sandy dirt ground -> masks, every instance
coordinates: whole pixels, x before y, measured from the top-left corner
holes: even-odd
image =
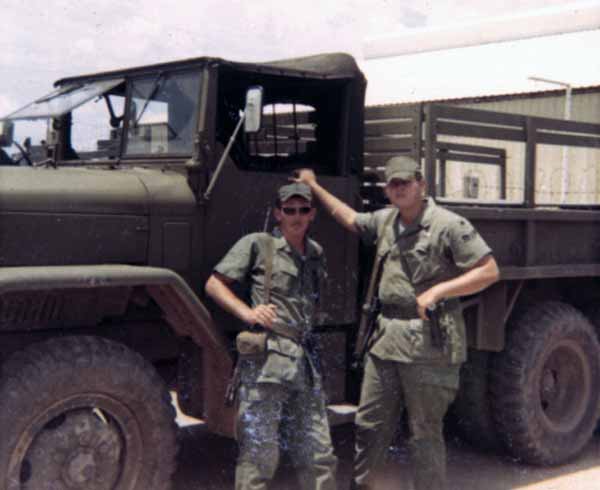
[[[541,468],[522,465],[503,455],[482,452],[455,438],[448,439],[449,490],[596,490],[600,488],[600,436],[596,435],[592,441],[576,459],[568,464],[552,468]],[[180,447],[178,471],[175,476],[174,490],[228,490],[234,488],[234,470],[236,447],[234,442],[208,433],[202,424],[195,424],[193,420],[180,418]],[[410,479],[410,465],[406,446],[400,437],[390,449],[386,465],[377,474],[377,490],[412,490]],[[353,433],[351,424],[334,428],[333,435],[337,454],[339,458],[338,490],[346,490],[349,484],[352,461]],[[284,457],[272,490],[297,490],[293,467]]]

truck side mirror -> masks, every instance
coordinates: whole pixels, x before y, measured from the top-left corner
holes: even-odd
[[[12,121],[6,120],[0,120],[0,147],[10,147],[13,143],[14,125]]]
[[[263,86],[255,86],[248,89],[246,95],[246,101],[244,113],[244,131],[247,133],[253,133],[257,132],[261,129],[262,115]]]

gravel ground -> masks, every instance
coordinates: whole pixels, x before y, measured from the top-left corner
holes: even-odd
[[[596,436],[580,456],[571,463],[553,468],[542,468],[526,466],[513,461],[505,456],[481,452],[456,439],[448,440],[449,490],[597,490],[600,486],[600,436]],[[179,456],[179,466],[175,479],[174,490],[233,490],[233,477],[236,447],[234,442],[208,433],[202,424],[194,424],[195,420],[179,418],[181,448]],[[377,475],[377,490],[411,490],[409,461],[406,447],[400,439],[390,450],[387,464]],[[348,489],[351,467],[353,440],[352,426],[347,425],[333,429],[337,455],[340,459],[338,490]],[[297,490],[291,465],[284,459],[272,490]]]

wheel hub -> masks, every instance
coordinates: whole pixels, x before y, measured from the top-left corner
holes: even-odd
[[[554,430],[560,432],[570,431],[573,427],[577,425],[587,406],[590,395],[590,374],[587,365],[585,355],[576,344],[567,341],[557,347],[549,354],[544,363],[540,375],[539,387],[540,393],[540,406],[545,422]]]
[[[119,478],[119,463],[123,450],[123,442],[119,431],[115,424],[101,413],[92,409],[75,409],[67,412],[55,418],[45,425],[32,442],[23,460],[21,472],[21,484],[23,489],[34,490],[57,488],[72,490],[109,490],[114,488]]]
[[[88,482],[93,481],[96,471],[96,464],[93,451],[87,450],[78,450],[70,460],[62,468],[62,474],[63,480],[67,483],[69,487],[76,487]]]

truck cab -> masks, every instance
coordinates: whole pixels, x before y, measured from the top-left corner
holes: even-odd
[[[183,413],[203,419],[211,432],[233,435],[233,409],[224,406],[224,394],[233,363],[232,340],[242,325],[204,299],[203,286],[217,261],[244,234],[273,228],[271,210],[276,189],[299,167],[312,167],[335,194],[359,207],[365,79],[350,55],[331,54],[260,64],[232,62],[216,58],[200,58],[59,79],[52,92],[1,119],[0,135],[3,157],[0,166],[0,331],[4,386],[17,396],[0,396],[4,435],[0,450],[0,482],[19,481],[19,488],[39,488],[52,474],[58,484],[81,488],[165,489],[175,464],[175,429],[167,389],[176,394]],[[358,241],[321,212],[312,233],[325,248],[330,276],[316,327],[325,353],[326,387],[332,404],[345,404],[355,385],[348,369],[360,280],[354,267],[358,260]],[[91,448],[93,471],[82,471],[89,451],[88,437],[99,443]],[[38,456],[54,453],[58,439],[69,440],[59,458]],[[259,94],[258,106],[250,107],[248,94]],[[243,123],[253,109],[255,128]],[[86,426],[86,442],[77,436],[81,424]],[[101,473],[108,475],[104,485],[93,479]]]

